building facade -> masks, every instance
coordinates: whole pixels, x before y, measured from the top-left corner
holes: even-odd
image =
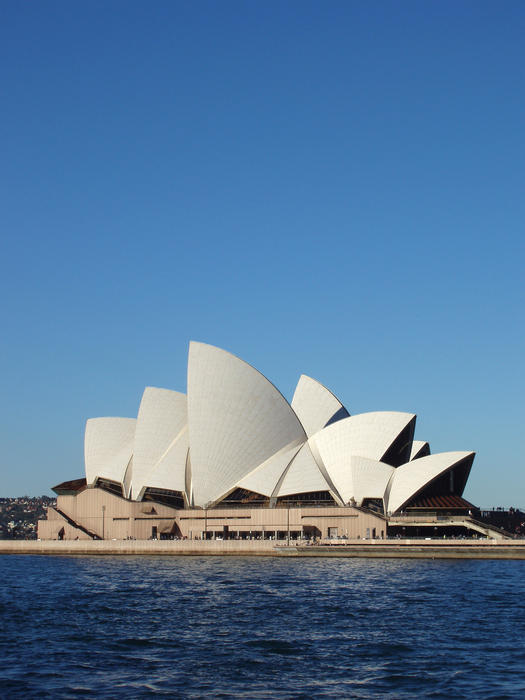
[[[428,442],[414,439],[416,416],[409,413],[380,411],[352,415],[325,386],[302,374],[290,404],[273,384],[253,367],[226,351],[207,344],[191,342],[189,351],[187,394],[160,388],[146,387],[136,418],[104,417],[87,420],[85,435],[85,477],[55,486],[57,505],[39,525],[40,539],[125,538],[146,539],[164,537],[199,538],[369,538],[386,536],[388,518],[429,506],[443,513],[466,513],[475,507],[461,497],[474,459],[474,452],[451,452],[431,454]]]

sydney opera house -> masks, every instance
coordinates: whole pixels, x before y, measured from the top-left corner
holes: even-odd
[[[410,413],[378,411],[351,415],[336,397],[318,381],[302,374],[290,404],[270,381],[250,365],[226,351],[207,344],[192,342],[189,347],[187,394],[160,388],[145,388],[136,418],[104,417],[88,419],[85,432],[85,477],[56,485],[57,504],[39,524],[40,539],[260,538],[264,539],[385,538],[401,517],[430,513],[454,516],[469,514],[474,507],[461,497],[474,459],[474,452],[458,451],[431,454],[428,442],[414,439],[416,416]]]

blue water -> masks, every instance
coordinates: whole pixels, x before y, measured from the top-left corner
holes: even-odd
[[[400,560],[141,557],[69,557],[0,556],[0,666],[0,697],[5,698],[202,698],[525,698],[525,562]]]

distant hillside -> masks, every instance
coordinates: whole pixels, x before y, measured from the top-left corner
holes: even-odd
[[[36,535],[37,521],[45,517],[46,507],[56,505],[56,498],[44,496],[30,498],[25,496],[14,498],[0,498],[0,539],[36,539]]]

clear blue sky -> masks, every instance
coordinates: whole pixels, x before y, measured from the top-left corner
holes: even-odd
[[[353,414],[377,409],[417,412],[416,438],[430,440],[432,451],[475,450],[477,455],[465,496],[480,506],[525,505],[524,374],[524,67],[525,5],[522,1],[338,2],[126,2],[3,2],[0,11],[0,63],[2,146],[0,158],[1,435],[0,496],[42,494],[59,481],[83,475],[83,431],[86,418],[107,415],[135,416],[146,384],[185,391],[187,346],[190,338],[222,346],[256,366],[290,399],[300,372],[313,376],[333,390]]]

